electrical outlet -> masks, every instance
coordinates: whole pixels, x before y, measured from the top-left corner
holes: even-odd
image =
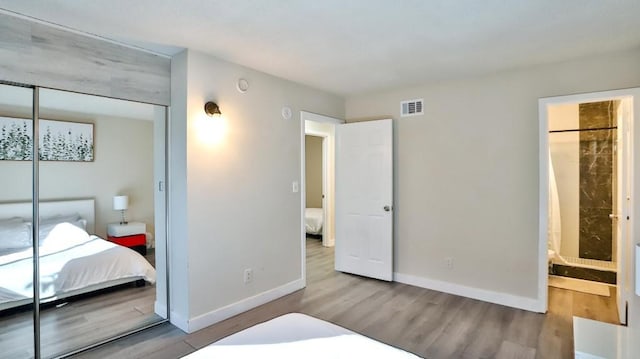
[[[252,268],[246,268],[244,272],[244,283],[247,284],[252,282],[253,278],[253,272]]]
[[[454,261],[452,257],[446,257],[445,260],[445,264],[447,269],[452,270],[454,266]]]

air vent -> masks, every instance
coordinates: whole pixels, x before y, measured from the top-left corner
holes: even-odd
[[[401,117],[419,115],[424,115],[423,108],[423,99],[415,99],[411,100],[401,101]]]

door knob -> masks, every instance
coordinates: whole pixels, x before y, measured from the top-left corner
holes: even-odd
[[[384,211],[389,212],[391,209],[389,205],[387,205],[383,207]]]
[[[609,214],[609,218],[612,219],[617,219],[618,217],[618,215],[614,214]]]

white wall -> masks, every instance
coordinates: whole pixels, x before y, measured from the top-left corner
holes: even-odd
[[[322,208],[322,195],[323,191],[322,184],[323,177],[322,172],[322,146],[323,138],[321,137],[307,135],[305,138],[305,182],[306,208]]]
[[[94,142],[95,146],[93,162],[74,162],[40,161],[40,200],[49,200],[91,198],[95,198],[95,234],[106,238],[107,223],[120,221],[120,212],[112,210],[112,197],[117,194],[126,194],[130,196],[130,208],[126,211],[128,221],[138,221],[146,223],[148,232],[153,232],[154,218],[153,189],[153,121],[118,118],[101,115],[83,115],[44,110],[40,117],[55,120],[66,120],[94,124]],[[31,162],[0,161],[0,188],[0,201],[6,202],[17,201],[29,201],[31,197]],[[3,113],[0,105],[0,115],[8,115]]]
[[[395,272],[404,281],[518,307],[538,310],[538,226],[538,98],[550,96],[638,86],[640,82],[640,50],[630,52],[614,53],[581,60],[498,73],[486,76],[463,79],[347,98],[346,111],[348,121],[389,117],[397,119],[395,130]],[[399,100],[425,98],[425,115],[399,118]],[[454,257],[454,269],[447,270],[444,257]]]
[[[580,151],[579,132],[558,132],[549,134],[549,146],[555,174],[560,206],[561,228],[561,246],[560,251],[563,256],[579,257],[579,202],[580,174],[579,163]],[[566,105],[549,106],[549,130],[567,130],[579,128],[579,104],[566,104]]]
[[[171,311],[179,318],[176,322],[183,330],[193,331],[301,287],[301,193],[292,193],[292,181],[300,181],[301,125],[299,114],[301,109],[343,117],[344,101],[338,97],[190,50],[176,56],[172,62],[172,116],[171,120],[172,196],[171,212],[172,242],[172,271],[174,280],[187,281],[171,287],[174,304]],[[222,119],[216,122],[204,115],[203,103],[213,100],[221,107]],[[217,129],[205,128],[220,123],[227,129],[219,139],[206,137]],[[243,94],[236,91],[237,78],[247,78],[251,88]],[[245,268],[254,268],[253,282],[245,285],[242,280]],[[294,115],[287,121],[281,117],[282,106],[290,106]],[[177,178],[183,165],[172,161],[184,160],[186,165],[186,183]]]

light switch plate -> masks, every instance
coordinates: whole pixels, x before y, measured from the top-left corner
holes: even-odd
[[[292,192],[294,193],[298,193],[299,191],[299,185],[298,181],[293,181],[292,184]]]

